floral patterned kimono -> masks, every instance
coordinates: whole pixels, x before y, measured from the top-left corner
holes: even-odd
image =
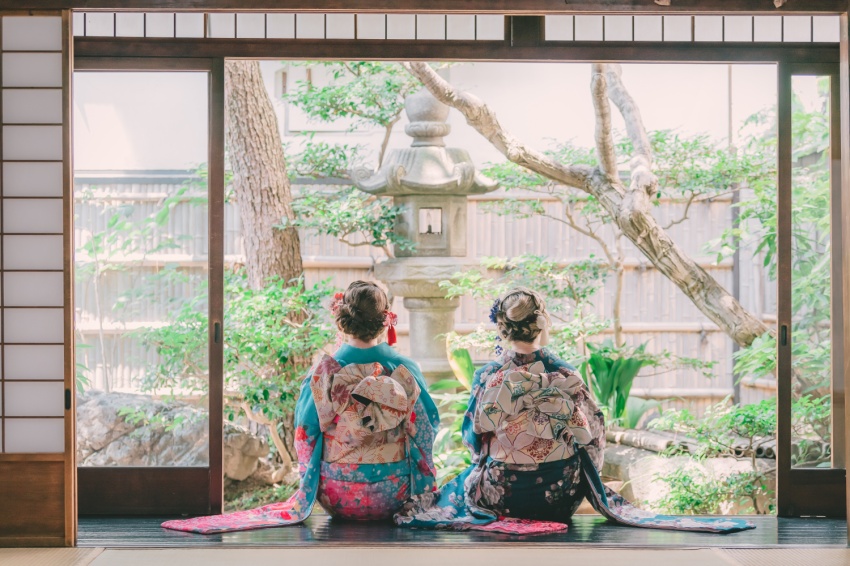
[[[575,369],[546,350],[542,349],[530,354],[521,354],[508,351],[475,373],[469,405],[462,426],[463,440],[472,453],[472,465],[437,492],[427,492],[414,496],[394,518],[397,524],[408,527],[465,530],[469,529],[518,534],[530,534],[562,531],[584,498],[588,498],[595,509],[610,521],[625,525],[663,529],[725,533],[754,528],[753,524],[742,519],[687,517],[660,515],[638,509],[602,483],[599,473],[602,467],[605,436],[603,416]]]
[[[163,522],[163,527],[177,530],[208,534],[296,524],[306,520],[317,501],[331,516],[354,520],[389,520],[410,497],[435,490],[435,475],[432,457],[432,447],[439,421],[437,410],[416,363],[397,354],[387,343],[363,350],[344,344],[332,357],[324,355],[303,383],[295,414],[295,441],[301,478],[299,490],[288,500],[251,510],[222,515]]]

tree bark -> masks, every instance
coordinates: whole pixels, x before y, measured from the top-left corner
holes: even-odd
[[[246,271],[250,288],[262,289],[270,277],[279,277],[286,281],[291,281],[301,276],[303,272],[299,233],[290,223],[294,219],[291,190],[276,116],[264,84],[258,61],[231,60],[225,63],[226,127],[229,160],[233,173],[232,184],[241,219]],[[284,464],[290,463],[295,459],[294,438],[294,417],[290,414],[282,418],[283,436],[278,435],[277,422],[253,419],[268,426]],[[310,365],[310,359],[293,358],[289,362],[294,369]],[[251,418],[254,414],[246,408],[246,414]]]
[[[258,61],[230,60],[225,65],[226,82],[226,125],[229,161],[233,172],[233,187],[240,214],[249,285],[254,289],[261,289],[269,277],[278,276],[288,281],[300,276],[303,270],[299,235],[294,227],[279,228],[281,224],[294,220],[291,191],[276,116],[266,91]]]
[[[692,302],[740,346],[747,347],[759,336],[769,332],[769,328],[749,312],[727,291],[676,244],[652,216],[650,199],[657,182],[651,171],[651,156],[645,131],[635,105],[619,80],[619,67],[601,64],[594,65],[592,87],[597,118],[597,147],[601,151],[600,160],[602,167],[591,168],[584,166],[563,164],[527,146],[502,128],[494,112],[477,97],[454,88],[424,62],[402,63],[438,100],[460,111],[470,125],[511,161],[556,182],[583,190],[596,198],[623,232],[660,272],[673,281]],[[636,149],[636,154],[631,163],[632,177],[630,189],[625,190],[618,178],[610,175],[611,154],[609,150],[610,122],[604,114],[608,102],[600,100],[601,95],[611,99],[626,119],[628,132]]]

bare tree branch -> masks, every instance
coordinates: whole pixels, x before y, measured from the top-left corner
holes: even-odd
[[[617,161],[613,137],[611,119],[611,111],[608,96],[608,87],[606,83],[606,64],[593,63],[591,74],[591,93],[596,116],[595,135],[596,146],[600,169],[614,184],[619,182],[617,166]]]
[[[435,98],[461,112],[469,123],[497,149],[512,161],[568,186],[585,190],[592,172],[590,167],[579,165],[566,166],[525,145],[502,128],[494,112],[478,98],[466,92],[458,91],[434,71],[426,62],[407,62],[402,64],[409,72],[419,79]]]
[[[671,227],[679,224],[683,222],[689,218],[689,211],[692,205],[696,199],[696,193],[692,193],[686,202],[685,208],[681,217],[677,219],[671,221],[663,227],[666,230],[670,229]]]
[[[630,241],[669,279],[711,320],[741,346],[747,347],[758,337],[770,331],[767,326],[748,311],[737,300],[675,243],[652,215],[652,204],[647,190],[630,190],[624,194],[621,186],[597,168],[562,164],[527,146],[502,129],[494,112],[476,97],[456,89],[424,63],[402,63],[437,99],[461,112],[469,123],[511,161],[552,180],[580,189],[594,196]],[[641,175],[634,175],[634,167],[632,186],[647,189],[654,185],[654,175],[643,180]],[[646,163],[641,163],[639,169],[644,170]]]
[[[653,161],[651,145],[639,109],[625,87],[622,82],[622,67],[617,64],[609,64],[604,66],[608,89],[608,96],[617,107],[625,121],[628,136],[634,148],[634,155],[630,162],[631,176],[631,190],[642,190],[653,196],[657,189],[657,178],[652,172],[652,165]]]

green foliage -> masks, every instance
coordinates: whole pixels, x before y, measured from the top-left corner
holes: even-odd
[[[471,356],[467,348],[451,348],[451,338],[447,340],[447,353],[449,362],[456,379],[467,391],[471,391],[472,382],[475,369]]]
[[[688,453],[697,462],[703,462],[708,458],[729,458],[748,463],[748,468],[721,477],[707,473],[696,466],[687,466],[655,479],[668,485],[669,491],[657,504],[662,510],[674,513],[718,513],[722,511],[721,504],[737,503],[745,510],[761,514],[773,511],[773,494],[769,487],[769,481],[775,474],[775,460],[762,461],[773,463],[771,467],[757,464],[757,450],[775,442],[777,422],[776,401],[771,399],[748,405],[731,405],[727,399],[707,409],[702,418],[696,418],[688,409],[667,411],[651,424],[653,428],[680,433],[695,441],[687,445]],[[672,455],[682,452],[678,444],[668,453]]]
[[[321,70],[332,80],[321,86],[309,81],[299,81],[293,91],[285,95],[285,99],[305,112],[310,118],[323,122],[331,122],[341,119],[352,120],[351,128],[376,125],[386,127],[396,122],[403,109],[405,96],[421,88],[421,83],[397,63],[370,61],[308,61],[301,63],[289,63],[293,65],[302,65]]]
[[[359,165],[361,160],[360,155],[361,145],[333,144],[323,141],[314,141],[314,132],[310,132],[306,137],[306,141],[300,151],[289,155],[288,164],[288,174],[291,178],[299,176],[321,179],[326,178],[338,178],[345,179],[349,178],[350,171]],[[287,153],[295,149],[288,145],[284,147]]]
[[[469,451],[462,441],[462,426],[469,399],[469,392],[461,382],[456,379],[451,378],[443,380],[432,385],[429,390],[438,407],[441,419],[441,427],[436,436],[433,449],[434,461],[437,472],[437,485],[443,485],[459,474],[471,464],[471,457]]]
[[[831,330],[829,325],[831,304],[830,179],[829,154],[829,82],[826,78],[820,82],[819,108],[807,109],[796,95],[792,98],[792,144],[794,164],[792,171],[792,344],[795,373],[802,381],[803,394],[827,388],[831,377]],[[720,238],[709,243],[720,261],[740,248],[750,248],[762,256],[762,263],[769,277],[775,282],[778,268],[777,255],[776,118],[775,108],[751,116],[746,127],[755,131],[742,151],[741,160],[751,166],[744,185],[752,192],[737,205],[741,227],[726,230]],[[776,365],[774,336],[764,336],[736,354],[736,371],[743,375],[763,376],[773,374]]]
[[[224,366],[226,387],[234,403],[228,404],[228,418],[234,419],[244,402],[254,414],[261,414],[273,421],[292,414],[299,387],[313,354],[333,340],[334,332],[323,304],[334,291],[326,282],[308,287],[302,280],[287,282],[277,278],[269,279],[263,289],[255,290],[248,288],[245,270],[226,273],[225,290],[225,335]],[[183,307],[165,326],[140,330],[138,336],[158,353],[158,364],[149,370],[143,381],[143,391],[189,391],[206,394],[208,363],[206,352],[208,322],[205,293],[201,293]]]
[[[391,199],[373,197],[354,188],[351,187],[336,191],[332,195],[312,193],[295,200],[293,206],[296,218],[292,225],[318,233],[333,236],[349,245],[356,246],[368,245],[384,249],[389,256],[393,256],[392,249],[413,249],[414,243],[395,232],[395,221],[400,212],[399,207],[393,205]]]
[[[585,381],[591,389],[597,402],[607,408],[609,418],[615,421],[621,421],[625,415],[627,403],[633,382],[641,368],[653,360],[645,355],[645,343],[633,348],[624,348],[615,346],[612,340],[606,339],[599,346],[588,342],[587,347],[591,352],[581,367],[581,373]]]

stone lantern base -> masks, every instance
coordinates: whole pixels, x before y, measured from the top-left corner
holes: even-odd
[[[442,257],[412,257],[392,259],[376,265],[375,276],[386,284],[394,295],[404,297],[403,303],[410,316],[410,357],[420,364],[424,376],[429,384],[454,375],[448,361],[444,336],[454,328],[454,314],[459,305],[459,299],[446,299],[444,290],[439,287],[439,282],[450,279],[456,272],[477,268],[478,264],[474,262]]]

